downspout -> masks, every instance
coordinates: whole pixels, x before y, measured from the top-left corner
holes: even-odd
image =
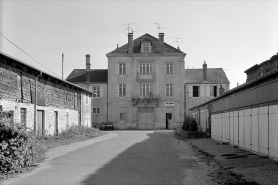
[[[36,126],[37,122],[37,78],[41,76],[42,75],[42,71],[39,72],[41,73],[37,76],[35,76],[35,95],[34,110],[34,128],[35,136],[37,136]]]
[[[107,112],[106,110],[107,118],[107,123],[108,121],[108,82],[107,85],[107,93],[106,91],[107,97],[107,102],[106,100],[107,106]]]

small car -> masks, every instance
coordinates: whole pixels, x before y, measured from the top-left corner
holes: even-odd
[[[100,128],[98,129],[103,130],[114,130],[114,124],[111,122],[103,122],[100,124]]]

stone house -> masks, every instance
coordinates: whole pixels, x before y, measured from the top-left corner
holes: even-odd
[[[184,94],[185,100],[185,115],[190,115],[190,108],[194,107],[207,101],[216,97],[229,90],[230,88],[230,83],[223,69],[221,68],[207,68],[207,64],[204,60],[203,68],[197,69],[185,69],[184,92],[186,93]]]
[[[0,111],[14,111],[14,122],[21,123],[28,129],[35,130],[38,136],[52,135],[58,133],[72,125],[81,125],[90,126],[91,120],[91,101],[92,93],[84,88],[80,87],[49,74],[31,66],[17,59],[11,57],[1,52],[0,55]]]
[[[108,120],[107,107],[108,106],[107,101],[107,84],[108,70],[106,69],[91,69],[90,56],[91,55],[86,55],[86,69],[74,69],[69,75],[69,76],[65,79],[70,82],[86,89],[92,92],[91,107],[91,120],[92,124],[99,128],[99,123],[105,122]]]
[[[108,61],[108,121],[112,121],[118,129],[171,129],[179,127],[184,119],[184,63],[185,53],[165,43],[164,42],[164,34],[160,33],[158,38],[145,34],[133,40],[133,33],[128,33],[128,43],[106,54]]]

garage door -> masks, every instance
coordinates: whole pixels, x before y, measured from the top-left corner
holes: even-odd
[[[139,107],[138,110],[138,115],[139,129],[153,129],[154,127],[154,108],[150,107]]]

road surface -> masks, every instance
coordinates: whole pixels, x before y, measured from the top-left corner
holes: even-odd
[[[67,151],[63,148],[49,155],[49,159],[40,165],[39,168],[29,173],[21,175],[17,178],[11,179],[2,183],[5,185],[49,185],[55,184],[63,185],[99,185],[103,184],[112,185],[134,185],[159,185],[163,184],[168,185],[176,185],[189,184],[187,185],[213,184],[207,175],[209,170],[206,165],[199,162],[188,143],[177,139],[173,135],[173,131],[114,131],[98,138],[93,139],[82,145],[82,142],[73,144],[74,146],[67,147]]]

